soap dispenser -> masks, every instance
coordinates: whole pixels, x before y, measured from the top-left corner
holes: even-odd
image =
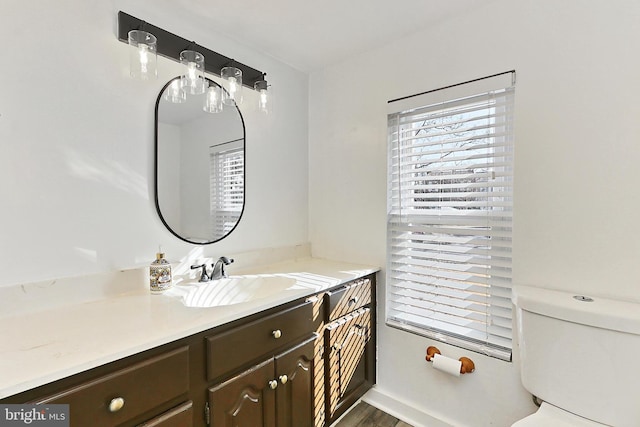
[[[172,274],[171,265],[165,258],[165,254],[159,251],[156,255],[156,259],[151,264],[149,269],[150,285],[150,289],[152,293],[160,293],[168,289],[172,286]]]

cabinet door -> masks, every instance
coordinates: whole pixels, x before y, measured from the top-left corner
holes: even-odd
[[[276,390],[277,418],[277,427],[312,427],[314,416],[314,393],[313,386],[314,358],[316,335],[297,346],[286,352],[276,356],[276,378],[279,384]]]
[[[269,360],[254,367],[219,385],[209,389],[209,402],[211,414],[211,425],[217,427],[276,427],[275,408],[275,391],[270,386],[270,381],[274,381],[274,359]]]
[[[328,356],[325,367],[325,383],[327,398],[327,420],[332,422],[362,395],[373,383],[373,372],[372,368],[375,356],[371,341],[371,317],[369,308],[365,308],[356,311],[328,325],[325,334],[325,340]]]

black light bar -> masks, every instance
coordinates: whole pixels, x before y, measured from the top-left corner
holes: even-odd
[[[202,46],[134,17],[119,10],[118,15],[118,39],[123,42],[128,44],[128,33],[132,30],[143,30],[152,34],[157,38],[157,53],[162,56],[179,62],[180,54],[183,50],[194,50],[200,52],[205,57],[205,71],[212,74],[219,76],[222,68],[226,66],[232,66],[242,70],[242,81],[244,86],[254,89],[254,84],[258,81],[264,80],[264,73]]]

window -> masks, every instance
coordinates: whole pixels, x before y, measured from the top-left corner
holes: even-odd
[[[389,102],[388,129],[388,153],[387,288],[387,324],[398,328],[506,360],[511,359],[511,270],[513,166],[513,121],[515,72],[509,72]]]
[[[219,239],[228,234],[237,224],[242,213],[244,197],[244,151],[241,140],[214,146],[210,147],[210,184],[211,196],[210,200],[211,218],[211,228],[213,232],[214,239]]]

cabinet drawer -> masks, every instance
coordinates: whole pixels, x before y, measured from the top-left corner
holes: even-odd
[[[149,359],[126,368],[38,401],[37,403],[70,404],[70,423],[74,426],[107,426],[118,425],[184,394],[189,391],[189,365],[188,348],[186,346]]]
[[[338,290],[327,293],[326,296],[329,300],[327,313],[329,322],[371,303],[371,278],[364,278],[350,283]]]
[[[246,364],[272,352],[278,348],[306,337],[315,332],[313,318],[313,303],[309,301],[300,305],[265,317],[214,336],[206,338],[207,356],[207,380],[214,380],[239,368]]]
[[[193,403],[189,401],[162,414],[144,423],[138,425],[138,427],[193,427]]]

